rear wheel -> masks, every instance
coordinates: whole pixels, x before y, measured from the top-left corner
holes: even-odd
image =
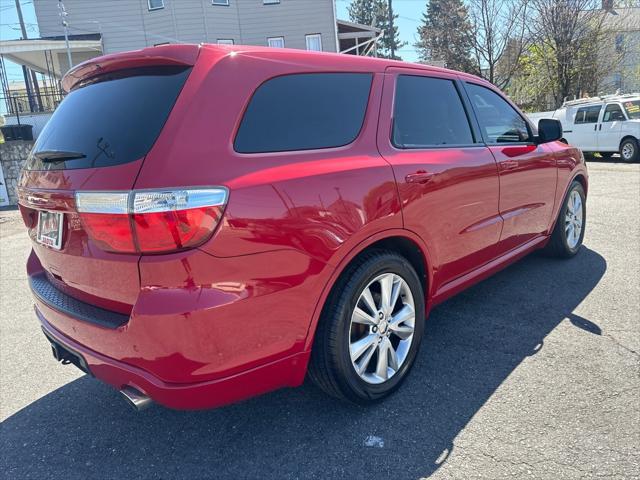
[[[628,162],[638,162],[640,156],[640,152],[638,144],[638,141],[632,138],[627,138],[621,143],[620,148],[620,155],[623,161]]]
[[[546,247],[546,252],[553,256],[564,258],[569,258],[575,255],[579,251],[584,237],[586,222],[586,199],[583,187],[578,181],[574,181],[570,187],[560,211],[554,230]]]
[[[407,260],[392,251],[373,251],[359,258],[347,269],[332,291],[323,311],[315,338],[309,370],[310,377],[321,389],[333,396],[363,404],[383,398],[397,389],[413,365],[422,337],[425,316],[424,295],[419,278]]]

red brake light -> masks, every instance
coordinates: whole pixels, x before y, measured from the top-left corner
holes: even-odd
[[[76,204],[85,229],[94,242],[104,250],[123,253],[158,253],[176,251],[198,246],[211,237],[221,218],[228,196],[228,191],[223,188],[211,188],[207,189],[193,189],[154,191],[112,192],[76,192]]]
[[[133,214],[139,249],[144,252],[159,252],[187,248],[199,245],[209,238],[219,221],[222,211],[221,207],[213,206],[184,210],[142,214]]]
[[[134,243],[129,216],[125,214],[80,213],[81,219],[88,234],[97,245],[104,250],[126,253],[132,253],[137,252]]]

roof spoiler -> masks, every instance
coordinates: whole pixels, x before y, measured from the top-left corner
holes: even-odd
[[[153,66],[194,66],[200,50],[200,45],[163,45],[160,46],[120,53],[106,55],[90,59],[74,67],[65,74],[62,80],[62,87],[67,93],[71,90],[80,82],[101,74],[123,69]]]

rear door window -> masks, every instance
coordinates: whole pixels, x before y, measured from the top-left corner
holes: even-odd
[[[600,111],[602,107],[600,106],[590,106],[588,107],[583,107],[578,109],[576,115],[574,123],[576,124],[593,123],[597,123]]]
[[[433,146],[460,145],[474,144],[474,140],[465,110],[455,85],[452,80],[411,75],[401,75],[397,78],[394,105],[393,134],[392,141],[397,148],[421,148]]]
[[[101,76],[71,91],[57,109],[41,133],[26,164],[26,169],[37,170],[68,169],[106,167],[127,163],[144,157],[154,144],[190,72],[188,68],[159,67],[131,70],[124,70]],[[65,151],[71,159],[53,161],[57,158],[65,158]]]
[[[260,153],[318,149],[344,146],[354,141],[362,128],[371,87],[372,75],[367,73],[315,73],[311,74],[295,74],[277,77],[267,81],[258,88],[251,99],[241,123],[234,142],[234,150],[239,153]]]

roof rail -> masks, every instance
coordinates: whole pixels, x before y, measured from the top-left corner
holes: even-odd
[[[605,101],[620,100],[627,98],[636,97],[640,97],[640,93],[629,93],[625,94],[614,94],[604,95],[593,97],[583,98],[566,101],[563,103],[562,107],[593,103],[597,103]]]

